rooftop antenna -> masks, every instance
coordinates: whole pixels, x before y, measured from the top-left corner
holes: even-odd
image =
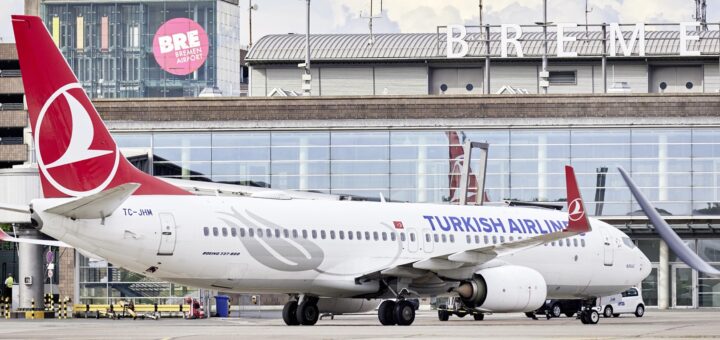
[[[382,18],[383,4],[383,0],[380,0],[380,8],[379,13],[378,15],[374,15],[374,11],[373,7],[376,0],[370,0],[370,11],[368,16],[363,16],[362,12],[361,10],[360,18],[368,19],[369,23],[369,27],[370,37],[367,43],[367,45],[373,45],[374,43],[373,24],[373,20],[376,19]]]
[[[693,18],[694,19],[701,24],[698,28],[698,31],[702,30],[703,31],[707,31],[708,29],[707,25],[706,10],[707,6],[706,4],[706,0],[695,0],[696,9],[695,10],[695,14]]]
[[[588,37],[589,30],[588,21],[588,14],[592,12],[594,8],[590,7],[589,9],[589,3],[588,5],[589,0],[585,0],[585,31],[586,29],[585,36],[586,40]]]

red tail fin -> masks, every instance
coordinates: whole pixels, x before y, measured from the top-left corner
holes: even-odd
[[[190,193],[140,171],[130,164],[122,155],[103,122],[59,50],[55,45],[40,17],[13,15],[12,20],[19,60],[37,156],[44,197],[85,196],[132,181],[141,185],[135,194],[144,195],[156,194],[177,195]]]
[[[569,224],[565,231],[582,233],[591,231],[591,227],[589,221],[579,189],[573,167],[569,166],[565,166],[566,180],[567,192],[568,212]]]
[[[449,175],[450,203],[460,203],[460,185],[464,161],[465,150],[464,149],[465,136],[462,132],[458,133],[457,131],[450,131],[446,133],[448,137],[449,147]],[[470,167],[469,172],[467,195],[467,203],[472,204],[476,203],[477,198],[478,182],[477,177]]]

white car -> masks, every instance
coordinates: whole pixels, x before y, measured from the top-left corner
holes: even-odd
[[[602,308],[602,313],[604,317],[618,317],[622,314],[633,314],[637,317],[643,317],[645,310],[645,305],[641,295],[637,288],[633,287],[619,294],[599,298],[598,306]]]

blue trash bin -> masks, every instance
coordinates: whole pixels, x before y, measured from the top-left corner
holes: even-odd
[[[215,296],[216,304],[216,308],[217,316],[220,317],[229,317],[229,296],[219,295]]]

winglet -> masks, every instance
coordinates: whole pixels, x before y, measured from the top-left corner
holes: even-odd
[[[720,271],[706,262],[684,243],[680,237],[672,229],[657,211],[647,198],[643,194],[627,173],[622,167],[618,167],[619,172],[625,181],[636,200],[648,218],[654,226],[656,231],[667,244],[672,251],[685,263],[692,268],[711,276],[716,277],[720,277]]]
[[[572,166],[565,166],[568,209],[568,218],[569,222],[568,227],[563,231],[570,232],[582,233],[591,231],[591,227],[589,221],[583,201],[579,191],[574,170]]]

